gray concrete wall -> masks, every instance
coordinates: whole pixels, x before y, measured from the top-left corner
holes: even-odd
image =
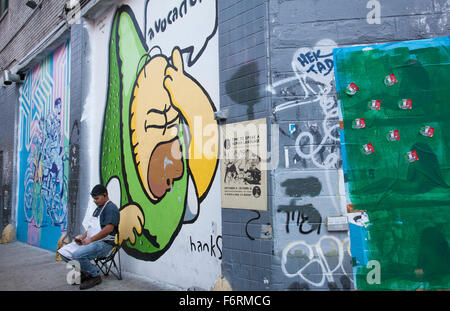
[[[269,183],[268,212],[228,209],[223,209],[223,273],[234,289],[309,290],[342,290],[353,289],[352,262],[348,232],[328,232],[325,222],[328,216],[346,215],[346,206],[339,133],[339,118],[335,87],[332,50],[337,47],[429,38],[448,35],[449,2],[444,0],[409,1],[329,0],[301,0],[233,1],[219,1],[219,34],[220,54],[221,109],[228,118],[225,123],[230,123],[266,117],[270,122],[279,126],[279,133],[273,133],[278,141],[279,166],[268,173]],[[250,239],[259,236],[264,224],[270,224],[273,231],[272,240]],[[381,15],[373,15],[379,6]]]
[[[73,25],[70,30],[71,50],[70,105],[71,103],[70,116],[70,136],[69,143],[70,147],[69,154],[69,173],[68,220],[67,224],[69,236],[74,236],[81,233],[81,225],[86,207],[80,200],[80,188],[83,184],[82,180],[85,169],[80,165],[82,150],[86,150],[86,142],[83,143],[81,138],[84,131],[83,124],[81,120],[83,103],[86,97],[88,80],[89,64],[86,58],[86,54],[88,47],[86,32],[81,22]]]
[[[0,122],[2,129],[0,137],[0,151],[2,154],[2,161],[0,169],[0,209],[0,232],[2,232],[5,226],[12,221],[12,203],[14,172],[14,160],[15,154],[14,150],[15,128],[14,117],[18,107],[18,90],[14,84],[9,86],[0,85],[0,112]]]
[[[325,225],[326,217],[345,214],[346,210],[343,183],[339,173],[342,167],[338,128],[337,102],[331,53],[334,47],[418,39],[449,35],[448,22],[450,3],[444,0],[408,0],[386,1],[346,0],[295,0],[269,0],[270,62],[270,83],[269,88],[275,121],[280,127],[280,165],[274,172],[274,202],[272,211],[274,232],[274,253],[272,267],[272,289],[279,290],[293,289],[328,290],[354,288],[348,236],[347,232],[340,233],[328,232]],[[373,11],[375,2],[380,4],[381,14],[379,24],[368,22],[367,15]]]

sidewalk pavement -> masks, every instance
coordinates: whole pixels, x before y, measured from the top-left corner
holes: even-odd
[[[56,253],[43,249],[18,241],[15,241],[10,243],[0,244],[0,291],[80,291],[79,285],[69,285],[66,278],[71,269],[66,269],[66,263],[63,261],[56,261]],[[119,280],[111,273],[107,276],[102,275],[102,283],[90,289],[82,291],[178,291],[178,288],[169,286],[122,270],[122,280]]]

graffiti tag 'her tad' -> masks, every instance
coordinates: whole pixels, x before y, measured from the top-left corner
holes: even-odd
[[[298,62],[300,63],[302,67],[307,68],[306,72],[308,73],[312,72],[316,74],[323,74],[323,76],[327,76],[333,69],[333,63],[332,54],[321,55],[321,50],[303,53],[299,53],[299,55],[297,58]],[[322,59],[324,59],[322,63]]]

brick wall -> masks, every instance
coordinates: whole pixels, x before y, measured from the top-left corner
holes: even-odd
[[[42,4],[42,8],[37,7],[33,10],[25,5],[26,1],[9,1],[9,7],[8,12],[0,22],[0,67],[10,68],[20,61],[60,23],[63,21],[63,12],[64,0],[43,0]]]
[[[228,116],[227,122],[234,122],[254,119],[266,116],[267,110],[267,101],[265,95],[265,88],[267,77],[267,49],[265,37],[266,3],[261,0],[253,0],[249,1],[219,1],[219,43],[221,108]]]
[[[226,123],[231,123],[268,117],[268,102],[265,89],[267,82],[267,42],[266,37],[267,3],[262,0],[241,1],[231,0],[221,1],[219,3],[219,49],[220,71],[220,108],[227,116]],[[266,238],[262,232],[272,225],[270,211],[271,200],[268,199],[268,211],[244,210],[223,208],[222,213],[222,226],[223,248],[222,270],[223,274],[234,290],[262,290],[270,288],[272,249],[273,244],[271,238]]]

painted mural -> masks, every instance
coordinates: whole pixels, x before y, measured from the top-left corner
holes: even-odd
[[[354,259],[356,288],[363,290],[429,290],[450,288],[450,251],[449,247],[450,231],[449,197],[450,193],[450,147],[449,143],[450,124],[448,117],[450,110],[450,52],[450,39],[446,37],[425,40],[335,49],[334,53],[336,82],[343,122],[341,141],[348,202],[354,210],[359,210],[362,215],[354,217],[355,223],[351,228],[352,252]],[[356,223],[364,217],[365,221]]]
[[[180,27],[201,10],[208,10],[216,5],[215,1],[167,1],[154,8],[152,0],[145,5],[146,16],[144,34],[131,6],[122,5],[114,13],[109,41],[108,88],[101,139],[100,170],[101,182],[107,185],[113,180],[118,180],[120,187],[120,209],[121,217],[118,240],[127,254],[144,261],[156,261],[169,249],[180,231],[183,224],[193,224],[200,214],[200,205],[207,196],[216,173],[218,162],[218,125],[214,117],[215,106],[205,88],[189,72],[191,67],[200,57],[210,37],[211,33],[198,43],[201,31],[195,37],[187,38],[183,36]],[[215,13],[212,28],[214,35],[216,26]],[[155,18],[163,13],[163,18]]]
[[[19,175],[18,186],[17,229],[17,238],[27,243],[51,250],[56,250],[57,242],[60,237],[67,229],[68,164],[69,118],[69,86],[70,45],[68,41],[49,55],[26,74],[24,85],[20,89],[18,164]]]

